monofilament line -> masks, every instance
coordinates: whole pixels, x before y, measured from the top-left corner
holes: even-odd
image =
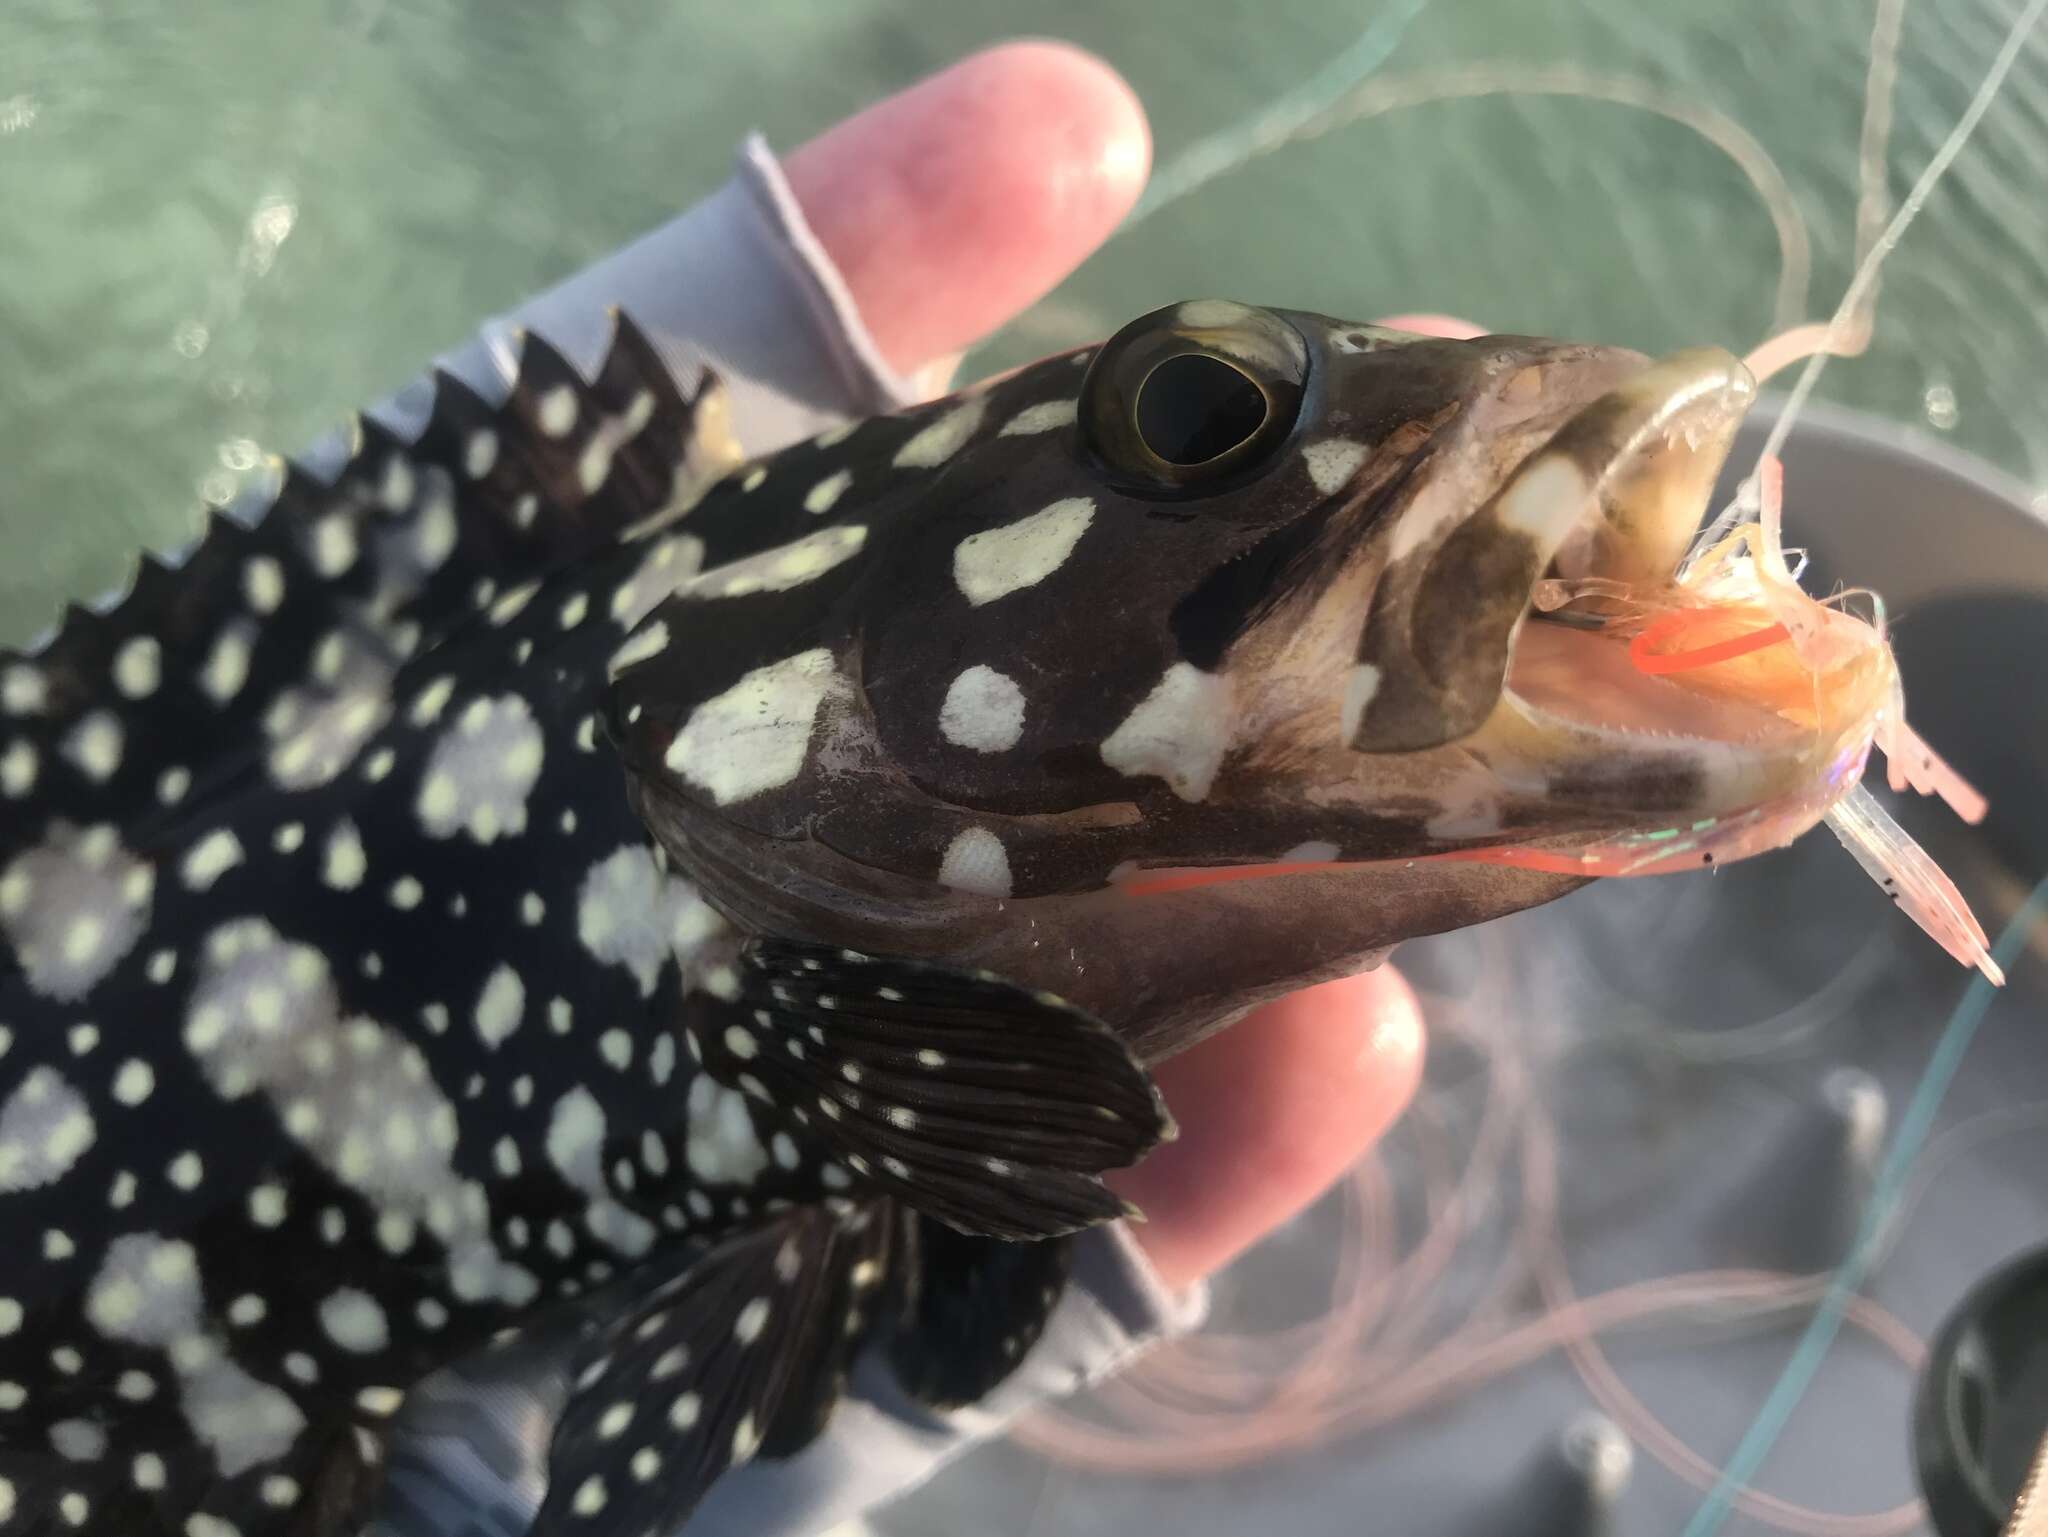
[[[1883,264],[1968,141],[2000,91],[2027,37],[2048,8],[2048,0],[2031,0],[2009,33],[1973,98],[1860,265],[1828,325],[1824,339],[1806,363],[1736,497],[1694,547],[1695,554],[1713,547],[1758,504],[1758,473],[1764,461],[1778,454],[1847,326],[1851,323]]]

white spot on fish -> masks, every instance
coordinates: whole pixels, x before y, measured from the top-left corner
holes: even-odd
[[[244,856],[240,842],[232,831],[224,828],[209,834],[192,847],[183,860],[181,871],[183,882],[190,890],[206,891],[226,872],[242,862]]]
[[[975,665],[958,674],[949,687],[939,717],[940,732],[947,742],[985,754],[1013,748],[1022,736],[1025,708],[1022,690],[1012,678],[985,665]]]
[[[1152,775],[1164,778],[1176,795],[1188,802],[1205,800],[1231,741],[1235,723],[1231,687],[1225,678],[1202,671],[1185,662],[1176,662],[1167,671],[1158,684],[1102,744],[1101,755],[1106,765],[1127,776]]]
[[[1378,691],[1382,678],[1381,670],[1372,664],[1360,663],[1353,666],[1347,678],[1340,719],[1341,740],[1347,744],[1355,743],[1365,714]]]
[[[48,1065],[32,1068],[0,1106],[0,1195],[49,1185],[67,1173],[97,1138],[97,1127],[82,1093]]]
[[[119,769],[125,739],[119,721],[108,712],[98,711],[84,717],[66,739],[64,752],[88,778],[96,782],[105,782]]]
[[[117,1073],[112,1086],[113,1095],[119,1103],[133,1107],[146,1101],[154,1089],[155,1075],[150,1063],[138,1058],[131,1058],[123,1064]]]
[[[668,767],[724,805],[792,782],[803,768],[818,710],[837,682],[831,651],[816,648],[748,672],[729,689],[698,706],[668,747],[663,760]]]
[[[121,845],[113,826],[103,824],[83,831],[61,822],[53,824],[42,843],[18,855],[0,874],[0,932],[4,932],[30,988],[65,1003],[84,997],[128,955],[150,920],[154,885],[153,868]]]
[[[463,452],[463,466],[465,474],[472,480],[480,480],[489,474],[497,460],[499,445],[496,433],[487,427],[473,430],[465,442]]]
[[[892,462],[897,468],[934,468],[952,457],[972,436],[979,426],[987,408],[987,397],[977,395],[969,397],[915,434],[898,450]]]
[[[451,676],[443,676],[426,685],[414,698],[408,710],[408,719],[416,726],[429,726],[437,721],[454,691],[455,679]]]
[[[633,844],[622,847],[590,868],[581,885],[578,901],[578,937],[585,950],[602,963],[627,967],[634,975],[644,997],[652,995],[661,967],[671,954],[688,970],[705,944],[727,931],[723,920],[689,883],[663,874],[645,845]]]
[[[966,537],[955,549],[953,568],[956,585],[971,605],[980,606],[1044,580],[1063,565],[1094,518],[1095,504],[1090,497],[1063,498],[1019,521]]]
[[[0,674],[0,709],[13,716],[41,715],[47,704],[47,684],[42,672],[28,664],[15,664]]]
[[[371,735],[382,726],[390,711],[391,663],[352,637],[340,633],[330,664],[335,670],[332,684],[288,689],[265,714],[264,727],[275,743],[268,760],[271,773],[285,789],[306,789],[331,782],[352,763]]]
[[[201,688],[217,703],[225,704],[238,694],[248,679],[252,658],[252,632],[248,626],[238,623],[225,627],[217,637],[200,674]]]
[[[326,840],[322,877],[323,883],[333,889],[346,891],[358,889],[367,873],[367,857],[359,835],[353,823],[345,819],[336,823]]]
[[[808,582],[852,558],[864,546],[867,530],[863,525],[844,525],[826,529],[779,547],[721,565],[678,589],[678,596],[689,598],[739,597],[765,591],[784,591]]]
[[[335,512],[322,519],[313,530],[311,556],[316,572],[331,580],[345,574],[355,563],[358,553],[355,529],[346,513]]]
[[[382,481],[379,487],[378,496],[387,512],[400,513],[409,506],[413,498],[416,481],[411,465],[401,455],[394,453],[387,458]]]
[[[282,602],[285,592],[285,581],[282,569],[275,558],[268,556],[255,556],[246,563],[243,570],[243,592],[249,607],[258,614],[269,614],[275,611]]]
[[[806,511],[814,515],[823,515],[833,507],[852,483],[851,471],[842,469],[820,481],[810,488],[805,495],[803,505]]]
[[[501,964],[493,972],[485,984],[474,1012],[474,1022],[478,1035],[488,1049],[495,1050],[518,1029],[523,1019],[525,1000],[525,985],[519,974],[508,965]]]
[[[691,535],[674,535],[657,541],[634,575],[613,592],[608,608],[612,618],[628,629],[637,626],[655,607],[701,570],[704,552],[703,542]]]
[[[1317,490],[1326,495],[1332,494],[1348,482],[1370,452],[1368,446],[1350,439],[1330,438],[1309,444],[1302,450],[1306,468],[1311,481]]]
[[[550,389],[540,398],[537,411],[537,419],[542,432],[552,437],[563,437],[574,428],[578,413],[578,404],[575,394],[568,385],[559,385]]]
[[[445,493],[445,487],[437,486],[437,494],[430,499],[417,515],[412,541],[414,557],[424,572],[437,571],[454,551],[459,541],[459,527],[452,503]]]
[[[383,1350],[389,1343],[388,1318],[375,1298],[357,1288],[341,1287],[320,1301],[318,1312],[323,1330],[338,1347],[355,1354],[370,1354]]]
[[[17,799],[25,797],[34,786],[38,768],[38,756],[34,747],[25,740],[17,740],[10,743],[6,751],[0,754],[0,792]]]
[[[1585,514],[1589,489],[1580,468],[1560,452],[1543,455],[1535,464],[1519,471],[1496,506],[1496,519],[1505,527],[1527,535],[1544,552],[1552,551]]]
[[[244,918],[219,926],[205,940],[206,964],[193,989],[183,1039],[216,1091],[229,1100],[259,1092],[280,1114],[286,1130],[314,1159],[371,1203],[380,1235],[423,1225],[445,1249],[449,1287],[466,1300],[492,1299],[518,1305],[531,1300],[539,1285],[531,1274],[503,1260],[492,1241],[483,1187],[458,1175],[451,1159],[460,1137],[456,1109],[436,1084],[420,1050],[396,1031],[367,1018],[344,1019],[334,978],[326,960],[310,946],[285,941],[264,919]],[[257,1227],[274,1228],[286,1218],[287,1196],[280,1186],[263,1184],[249,1194],[249,1218]]]
[[[952,889],[995,898],[1007,898],[1012,892],[1012,874],[1006,849],[997,835],[987,829],[976,827],[963,830],[952,839],[943,856],[938,877],[940,883]]]
[[[542,735],[525,700],[514,695],[474,699],[436,743],[426,767],[415,806],[423,827],[433,837],[448,838],[465,829],[475,842],[489,844],[502,835],[522,834],[527,824],[527,800],[540,773],[544,755]]]
[[[143,699],[154,693],[159,685],[161,676],[161,646],[154,637],[138,636],[124,643],[114,656],[113,677],[120,692],[130,699]]]
[[[724,1087],[705,1075],[693,1078],[687,1102],[688,1116],[686,1160],[691,1172],[705,1184],[751,1185],[768,1165],[768,1156],[755,1130],[743,1094]]]
[[[606,1130],[605,1113],[588,1090],[578,1087],[561,1096],[552,1113],[546,1139],[547,1157],[564,1178],[590,1200],[584,1221],[590,1232],[602,1242],[632,1258],[645,1253],[654,1241],[655,1231],[651,1224],[617,1203],[605,1181],[600,1162]]]
[[[578,460],[578,481],[580,488],[586,496],[595,494],[603,485],[609,476],[618,445],[612,435],[601,429],[586,444]]]
[[[668,647],[670,636],[666,621],[656,619],[637,630],[610,658],[609,675],[614,681],[623,672],[658,655]]]
[[[1072,424],[1076,420],[1077,402],[1071,398],[1036,404],[1026,408],[1013,417],[1001,428],[999,436],[1014,436],[1040,433]]]
[[[132,1232],[114,1240],[88,1292],[85,1313],[96,1329],[111,1339],[166,1350],[182,1387],[180,1405],[194,1435],[212,1451],[221,1475],[230,1478],[286,1454],[306,1427],[307,1419],[288,1395],[250,1376],[229,1358],[222,1338],[205,1330],[203,1299],[195,1250],[186,1242]]]
[[[539,582],[529,582],[507,592],[493,603],[488,612],[489,623],[501,627],[509,623],[521,613],[539,589]]]

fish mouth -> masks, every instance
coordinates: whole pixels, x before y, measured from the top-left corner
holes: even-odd
[[[1756,391],[1748,371],[1730,353],[1702,347],[1651,363],[1581,410],[1519,469],[1499,497],[1499,516],[1554,542],[1554,552],[1512,635],[1503,691],[1533,716],[1602,731],[1727,742],[1778,739],[1791,729],[1776,713],[1725,694],[1703,693],[1680,672],[1644,671],[1626,645],[1632,617],[1664,604],[1705,514],[1709,498]]]
[[[1873,649],[1887,657],[1881,637],[1845,613],[1813,603],[1788,582],[1768,593],[1750,552],[1709,583],[1681,571],[1756,386],[1741,362],[1720,349],[1695,349],[1651,363],[1575,414],[1503,487],[1494,510],[1503,523],[1549,541],[1550,559],[1511,635],[1499,709],[1482,732],[1504,756],[1547,778],[1546,798],[1614,810],[1723,812],[1809,796],[1840,755],[1844,738],[1872,722],[1885,668],[1869,666]],[[1823,671],[1780,621],[1789,602],[1798,604],[1806,634],[1823,634],[1832,660]]]

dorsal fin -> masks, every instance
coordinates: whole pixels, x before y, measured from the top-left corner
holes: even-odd
[[[286,746],[316,720],[324,734],[287,764],[286,781],[324,772],[353,736],[335,732],[334,706],[381,699],[404,659],[437,643],[493,597],[586,556],[647,521],[677,514],[738,460],[714,379],[687,400],[645,337],[622,315],[595,382],[585,382],[553,347],[528,336],[507,400],[494,407],[445,373],[433,376],[434,406],[419,439],[409,444],[372,419],[355,423],[348,460],[331,481],[287,464],[270,507],[254,520],[218,514],[181,560],[144,556],[128,591],[105,609],[71,607],[49,641],[27,652],[0,648],[0,841],[1,865],[59,815],[79,824],[144,821]]]

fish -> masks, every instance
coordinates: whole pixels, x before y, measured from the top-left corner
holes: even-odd
[[[625,314],[590,378],[533,333],[499,403],[440,373],[416,440],[359,418],[337,474],[284,465],[263,517],[221,517],[177,560],[147,558],[118,602],[70,610],[48,641],[0,656],[0,1265],[0,1531],[316,1537],[355,1531],[376,1501],[396,1410],[440,1366],[567,1324],[579,1342],[535,1533],[668,1529],[731,1467],[794,1453],[826,1425],[856,1353],[878,1350],[921,1403],[971,1404],[1015,1370],[1061,1298],[1075,1235],[1136,1214],[1103,1180],[1177,1134],[1150,1070],[1280,993],[1375,964],[1398,943],[1547,903],[1692,829],[1745,828],[1728,858],[1800,835],[1852,791],[1897,699],[1882,635],[1833,608],[1818,619],[1717,555],[1690,588],[1677,575],[1754,386],[1737,359],[1707,347],[1655,362],[1627,349],[1506,335],[1456,342],[1230,300],[1188,300],[1140,317],[1110,338],[750,461],[733,441],[718,380],[680,381]],[[1766,598],[1800,631],[1753,641]]]

